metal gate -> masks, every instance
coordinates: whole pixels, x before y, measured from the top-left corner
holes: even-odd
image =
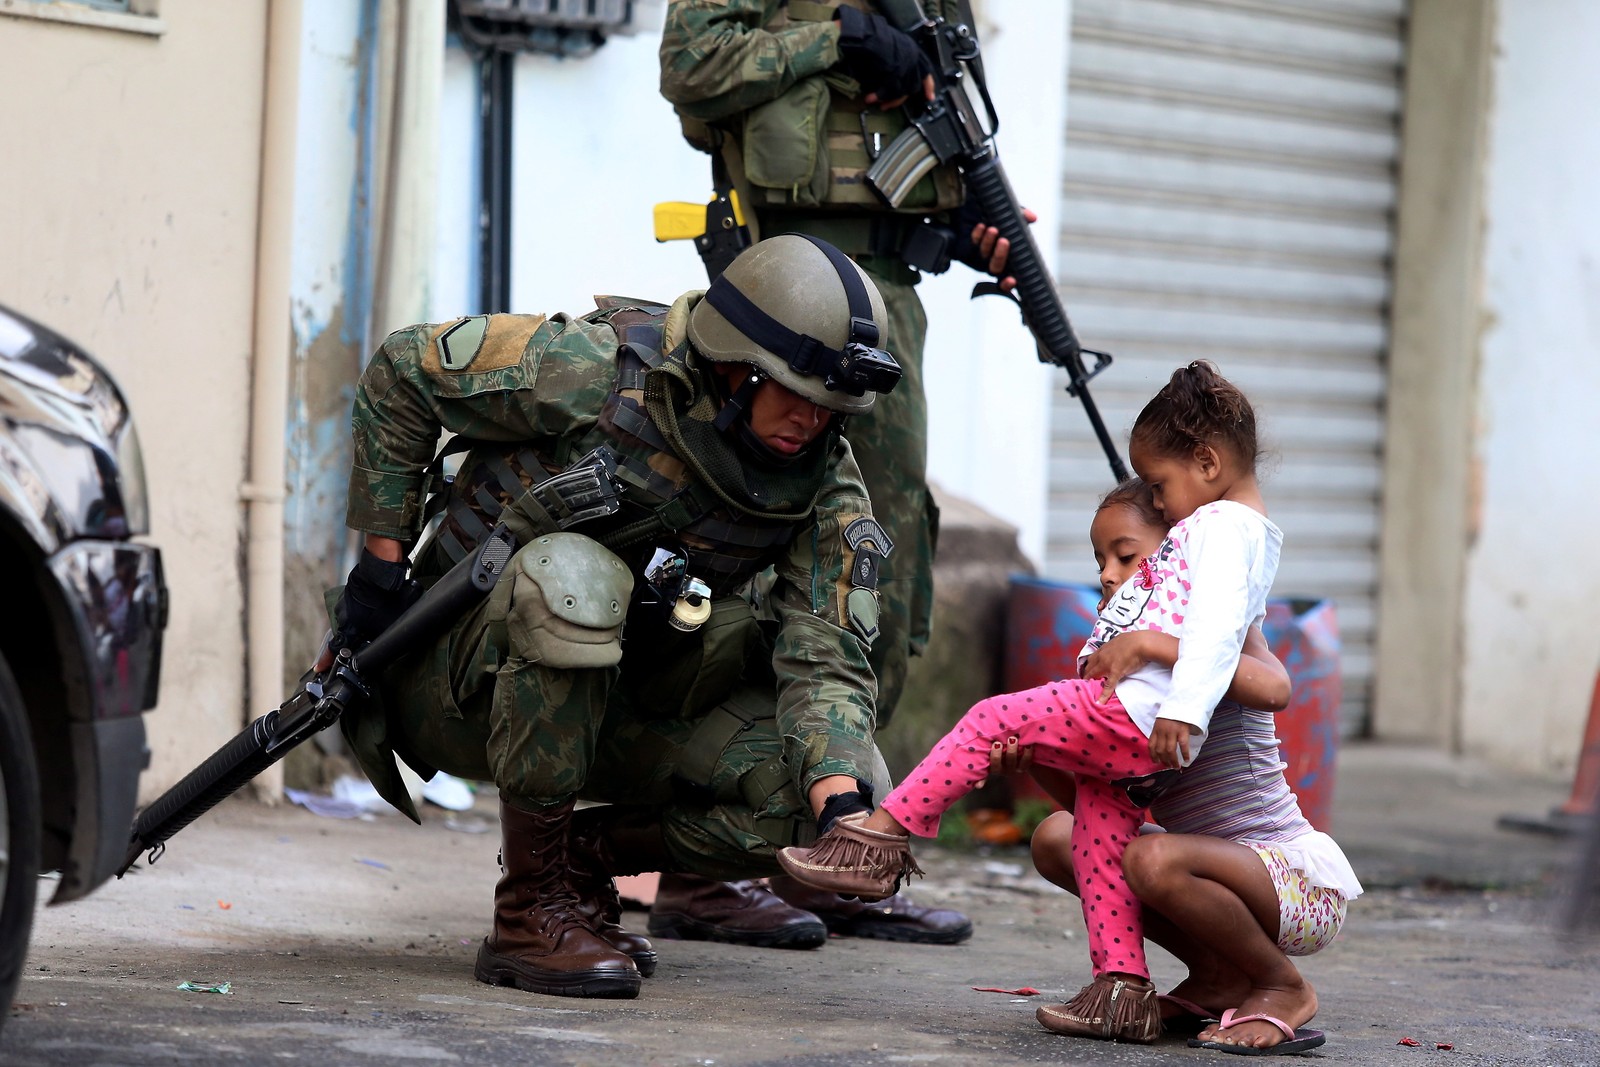
[[[1084,344],[1113,351],[1117,362],[1094,383],[1094,393],[1122,445],[1134,416],[1175,367],[1195,358],[1213,359],[1257,404],[1268,454],[1262,469],[1269,510],[1286,535],[1275,595],[1335,599],[1343,644],[1344,732],[1362,731],[1370,702],[1391,265],[1405,0],[1073,0],[1058,282]],[[1047,573],[1083,580],[1094,574],[1086,527],[1110,476],[1076,402],[1062,394],[1053,409]]]

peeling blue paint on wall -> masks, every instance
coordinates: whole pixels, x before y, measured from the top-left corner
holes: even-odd
[[[293,353],[289,370],[290,401],[285,430],[288,495],[284,512],[286,670],[297,676],[327,628],[322,591],[340,582],[350,566],[354,539],[343,523],[350,458],[349,420],[355,385],[371,344],[376,221],[375,170],[379,0],[328,0],[308,8],[302,45],[302,89],[296,185],[294,266],[292,300]]]
[[[319,239],[306,254],[323,258],[296,275],[304,289],[295,294],[295,343],[287,439],[289,491],[285,514],[285,546],[293,573],[318,572],[333,581],[348,568],[350,536],[344,524],[344,503],[350,459],[349,418],[355,383],[374,340],[371,325],[375,267],[376,95],[378,91],[378,0],[350,0],[321,10],[308,30],[307,63],[317,65],[324,85],[335,90],[303,107],[303,139],[312,150],[302,153],[301,195],[321,226],[337,226],[342,233],[334,243]],[[341,119],[330,128],[329,104],[343,106]],[[317,237],[334,237],[324,228]]]

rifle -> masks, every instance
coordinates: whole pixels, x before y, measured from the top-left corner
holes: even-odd
[[[971,295],[1002,295],[1017,301],[1025,324],[1035,338],[1039,360],[1064,368],[1069,377],[1067,392],[1079,399],[1118,481],[1129,474],[1086,387],[1089,381],[1112,363],[1111,354],[1081,347],[998,157],[993,140],[1000,123],[986,85],[969,3],[961,0],[958,23],[926,17],[918,0],[876,0],[889,21],[918,42],[933,65],[934,100],[908,102],[905,109],[910,126],[889,144],[866,171],[865,182],[889,207],[898,208],[921,178],[938,165],[955,164],[986,221],[1010,244],[1006,272],[1016,279],[1015,293],[1006,293],[991,281],[978,284]],[[974,85],[982,104],[981,113],[967,90]],[[1094,368],[1086,370],[1083,355],[1094,356]]]
[[[309,681],[280,706],[256,720],[148,806],[135,818],[128,852],[116,875],[120,878],[146,850],[151,864],[164,852],[167,840],[303,742],[339,720],[344,711],[370,696],[367,680],[408,654],[431,643],[491,591],[518,546],[504,525],[496,527],[474,552],[455,565],[387,629],[358,652],[342,648],[329,668]]]

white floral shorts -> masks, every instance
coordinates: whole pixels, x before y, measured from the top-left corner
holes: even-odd
[[[1306,956],[1325,948],[1336,939],[1346,917],[1347,900],[1341,891],[1328,887],[1310,885],[1303,873],[1291,866],[1281,849],[1273,845],[1243,842],[1261,858],[1276,888],[1280,904],[1280,927],[1277,945],[1288,956]]]

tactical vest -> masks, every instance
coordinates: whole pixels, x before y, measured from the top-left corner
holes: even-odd
[[[777,559],[812,514],[832,452],[839,446],[836,431],[791,467],[765,468],[736,453],[736,445],[710,424],[716,401],[708,394],[691,395],[695,372],[687,366],[687,341],[670,352],[663,351],[664,306],[603,307],[588,320],[610,322],[620,340],[615,384],[602,409],[594,431],[544,451],[532,444],[472,443],[443,500],[444,516],[435,541],[451,562],[467,554],[537,483],[564,469],[599,443],[614,452],[622,506],[615,513],[574,527],[612,549],[639,574],[656,546],[670,545],[686,555],[689,573],[709,584],[714,598],[729,596]]]
[[[717,128],[727,136],[721,152],[740,195],[760,214],[807,209],[844,213],[892,213],[864,182],[862,177],[877,155],[909,126],[900,107],[887,111],[861,102],[859,84],[835,70],[802,79],[777,98],[727,120]],[[963,184],[954,165],[936,167],[916,185],[897,213],[918,216],[959,207],[965,199]],[[830,21],[839,2],[877,14],[872,0],[832,0],[828,3],[794,0],[777,6],[765,29],[774,32],[794,23]],[[822,234],[850,255],[888,253],[888,248],[869,247],[865,229],[860,242],[833,232]],[[682,116],[685,136],[704,150],[712,150],[706,127]],[[923,4],[954,15],[952,0],[923,0]]]

